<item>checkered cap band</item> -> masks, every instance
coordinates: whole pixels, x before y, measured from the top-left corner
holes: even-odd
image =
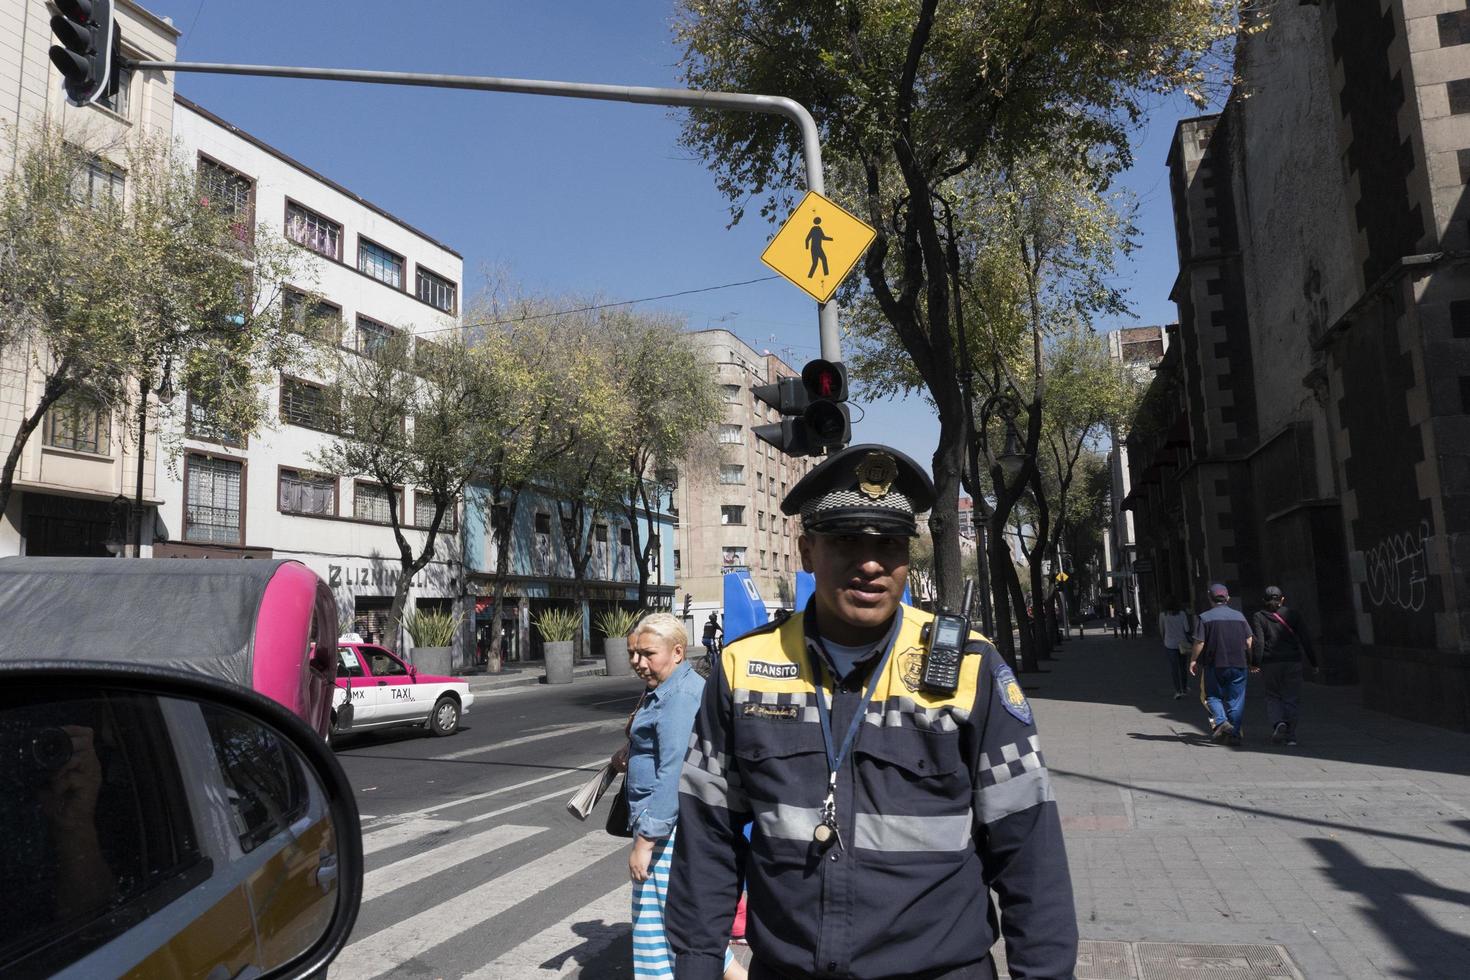
[[[837,509],[858,509],[874,511],[886,511],[914,517],[912,501],[905,495],[894,490],[876,499],[854,490],[836,490],[815,498],[801,507],[800,515],[804,525],[827,511]]]

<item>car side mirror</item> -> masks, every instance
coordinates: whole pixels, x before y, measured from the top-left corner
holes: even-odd
[[[360,904],[363,872],[360,822],[350,784],[321,737],[283,707],[243,688],[196,675],[112,665],[29,662],[0,670],[0,878],[9,911],[0,941],[0,975],[305,977],[322,972],[346,943]]]

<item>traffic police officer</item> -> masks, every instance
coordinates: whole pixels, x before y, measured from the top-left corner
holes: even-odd
[[[852,977],[922,980],[969,980],[997,975],[988,951],[1002,930],[1011,977],[1072,977],[1076,959],[1077,925],[1060,823],[1031,711],[1013,674],[988,641],[972,633],[954,693],[935,692],[920,685],[928,613],[902,604],[916,513],[931,509],[936,492],[924,471],[904,454],[880,445],[856,445],[833,455],[802,478],[782,503],[785,515],[800,515],[802,563],[815,577],[815,592],[804,614],[768,624],[728,644],[705,689],[682,774],[679,823],[665,921],[679,980],[718,979],[743,878],[749,889],[747,935],[753,954],[751,980]],[[999,923],[987,893],[1000,897]],[[754,820],[749,843],[741,830]]]

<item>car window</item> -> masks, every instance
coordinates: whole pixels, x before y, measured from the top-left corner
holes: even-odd
[[[214,740],[216,755],[227,785],[240,846],[247,853],[284,831],[305,812],[309,801],[306,785],[297,756],[283,747],[277,734],[244,714],[202,703],[201,709]]]
[[[45,976],[64,969],[209,877],[212,863],[201,853],[189,809],[176,804],[185,797],[179,764],[157,699],[127,694],[79,697],[58,688],[54,695],[12,709],[0,693],[4,719],[0,731],[0,891],[6,907],[5,928],[0,931],[0,976]]]
[[[393,676],[408,676],[408,671],[404,664],[385,650],[373,649],[365,650],[373,675],[378,677]]]
[[[362,677],[364,672],[355,650],[344,647],[338,647],[338,676],[357,677]]]

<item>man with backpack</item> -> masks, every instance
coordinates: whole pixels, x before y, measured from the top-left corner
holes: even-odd
[[[1297,722],[1303,679],[1303,657],[1316,669],[1317,659],[1305,626],[1296,611],[1285,608],[1285,596],[1278,586],[1269,586],[1265,591],[1265,607],[1254,614],[1251,622],[1257,661],[1260,665],[1272,743],[1297,746]]]

